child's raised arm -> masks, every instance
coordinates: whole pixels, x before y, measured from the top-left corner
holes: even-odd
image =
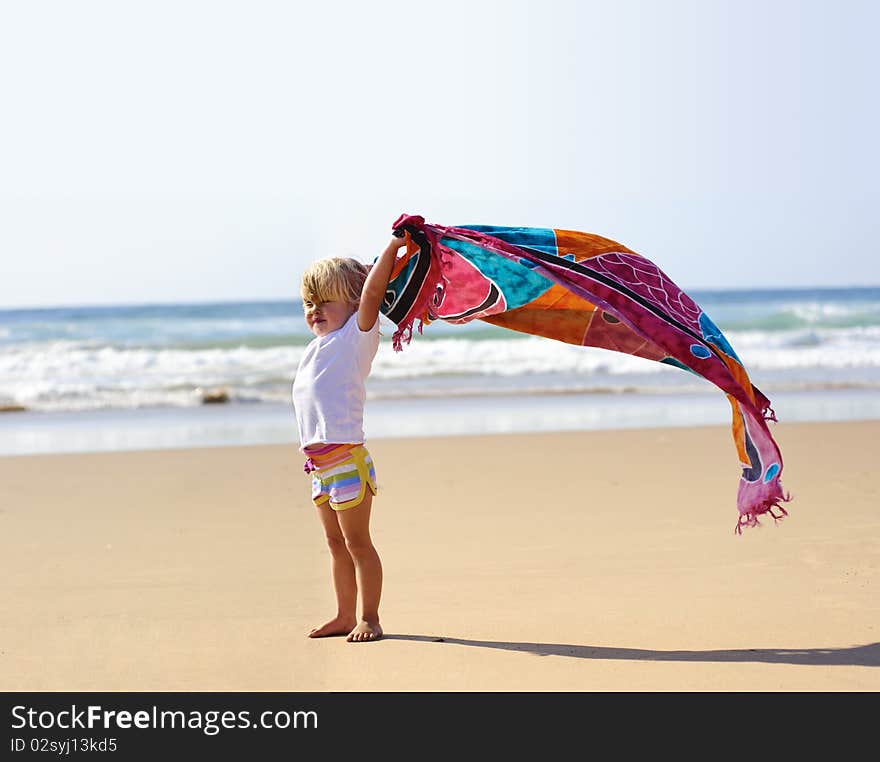
[[[398,250],[405,245],[405,239],[394,237],[389,243],[370,270],[363,286],[358,312],[358,326],[361,331],[367,331],[372,328],[378,318],[380,306],[384,298],[387,285],[391,274]]]

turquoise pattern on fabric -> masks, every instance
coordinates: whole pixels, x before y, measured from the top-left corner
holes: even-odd
[[[675,358],[671,357],[666,357],[662,359],[659,362],[676,367],[694,374],[699,376],[699,374],[691,368]]]
[[[503,293],[508,309],[514,309],[529,303],[550,289],[554,283],[528,268],[524,268],[517,263],[496,255],[477,245],[456,239],[443,239],[443,244],[452,249],[470,262],[486,277],[493,281]]]
[[[706,341],[714,345],[735,359],[742,365],[742,362],[720,330],[704,311],[699,315],[699,324],[702,334]]]
[[[554,229],[480,225],[462,225],[461,228],[482,233],[520,247],[526,247],[550,254],[557,254],[556,235]]]

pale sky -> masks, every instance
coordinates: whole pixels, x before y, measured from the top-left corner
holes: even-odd
[[[502,224],[577,229],[611,237],[653,260],[684,289],[880,285],[878,42],[880,2],[763,0],[613,0],[293,2],[0,0],[0,307],[297,298],[300,273],[312,259],[343,254],[369,262],[383,247],[400,212],[417,213],[438,224]]]

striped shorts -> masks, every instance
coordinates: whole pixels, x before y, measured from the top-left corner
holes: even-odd
[[[308,457],[304,470],[312,475],[312,499],[317,507],[329,501],[330,508],[339,511],[354,507],[363,502],[368,487],[374,495],[378,494],[375,471],[371,455],[363,445],[339,444],[306,448],[305,453]]]

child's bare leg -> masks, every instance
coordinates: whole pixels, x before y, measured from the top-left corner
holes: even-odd
[[[361,617],[349,634],[347,640],[351,642],[365,642],[379,639],[382,635],[378,611],[382,586],[382,568],[381,561],[371,539],[369,528],[372,498],[372,493],[368,490],[363,501],[356,506],[338,513],[339,524],[355,568],[361,603]]]
[[[337,603],[337,612],[335,617],[322,625],[311,630],[307,636],[314,638],[348,634],[356,623],[356,608],[357,588],[354,562],[349,552],[335,511],[326,502],[316,508],[324,530],[331,556],[333,584]]]

